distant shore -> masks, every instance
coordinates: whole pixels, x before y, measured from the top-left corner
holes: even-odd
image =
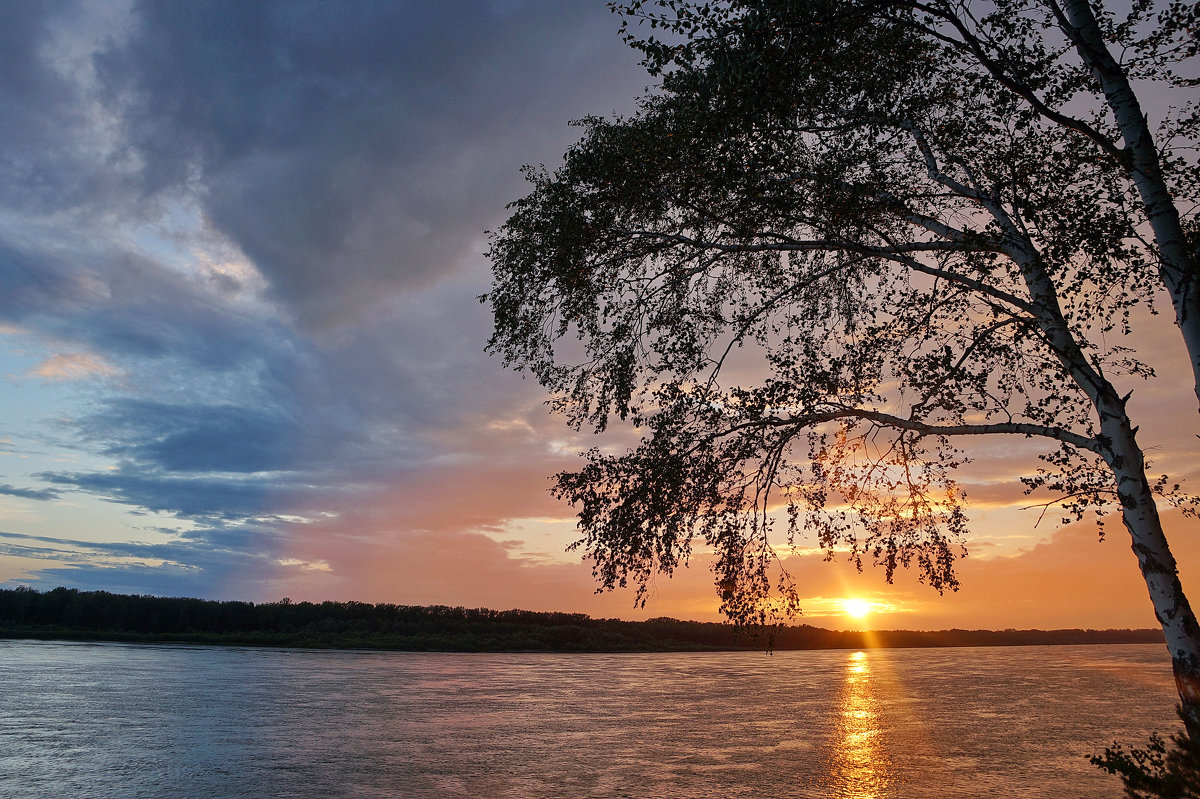
[[[520,651],[569,652],[651,652],[773,649],[790,650],[1144,643],[1163,643],[1162,632],[1154,629],[971,630],[911,631],[833,631],[804,624],[755,629],[737,628],[729,624],[659,618],[641,622],[593,618],[582,614],[343,602],[292,602],[256,603],[129,595],[61,588],[44,592],[20,588],[0,590],[0,638],[342,649],[485,652]]]

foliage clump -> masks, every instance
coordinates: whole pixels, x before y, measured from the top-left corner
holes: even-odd
[[[1185,729],[1174,733],[1166,740],[1154,732],[1145,748],[1132,747],[1127,751],[1118,743],[1106,749],[1103,754],[1091,757],[1091,762],[1101,769],[1121,778],[1127,799],[1200,799],[1200,742]],[[1177,710],[1183,718],[1183,709]]]
[[[1152,479],[1127,408],[1130,387],[1153,373],[1122,340],[1166,285],[1179,318],[1200,325],[1200,267],[1179,245],[1200,197],[1200,171],[1188,153],[1200,126],[1195,103],[1185,103],[1153,132],[1127,99],[1130,78],[1180,91],[1189,81],[1172,69],[1195,55],[1194,12],[1180,5],[1137,1],[1123,18],[1095,4],[999,0],[993,3],[814,0],[663,1],[617,4],[627,38],[659,83],[630,118],[584,118],[581,137],[557,170],[528,169],[531,190],[492,239],[494,352],[537,378],[573,427],[614,434],[617,444],[592,449],[583,468],[558,475],[554,492],[578,508],[581,539],[602,588],[634,585],[642,599],[655,574],[672,572],[698,551],[712,552],[716,588],[731,619],[755,623],[798,608],[798,593],[777,550],[808,545],[893,574],[908,566],[937,591],[957,589],[956,559],[965,553],[964,490],[954,478],[976,437],[1011,436],[1038,442],[1037,460],[1022,478],[1033,499],[1073,520],[1120,510],[1138,543],[1142,570],[1164,609],[1184,605],[1154,501],[1188,502],[1169,479]],[[1185,607],[1171,613],[1182,641],[1196,625]],[[1122,64],[1112,60],[1108,44],[1124,51]]]

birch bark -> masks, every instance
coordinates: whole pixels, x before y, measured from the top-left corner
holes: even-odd
[[[1135,439],[1136,434],[1124,409],[1124,402],[1114,394],[1101,399],[1097,406],[1102,418],[1103,456],[1116,477],[1123,522],[1131,537],[1132,546],[1147,587],[1154,611],[1164,633],[1188,732],[1193,739],[1200,739],[1200,627],[1182,588],[1175,560],[1170,550],[1146,475],[1144,457]]]
[[[1109,50],[1088,0],[1067,0],[1061,10],[1054,5],[1063,29],[1098,82],[1118,125],[1125,147],[1125,167],[1138,191],[1160,255],[1159,273],[1170,295],[1179,327],[1189,354],[1197,397],[1200,402],[1200,255],[1189,244],[1182,228],[1180,215],[1165,179],[1159,154],[1145,114],[1124,70]]]
[[[1044,270],[1035,248],[997,204],[988,204],[988,210],[1006,232],[1008,254],[1019,264],[1041,327],[1047,342],[1095,408],[1100,420],[1099,452],[1113,474],[1122,511],[1122,521],[1130,535],[1132,547],[1171,656],[1173,672],[1189,735],[1200,741],[1200,626],[1183,590],[1147,475],[1144,453],[1136,441],[1136,431],[1126,411],[1126,403],[1109,380],[1089,362],[1066,324],[1052,277]]]

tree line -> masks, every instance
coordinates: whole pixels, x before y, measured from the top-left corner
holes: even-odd
[[[1114,643],[1162,643],[1162,632],[1155,630],[1049,630],[837,631],[805,625],[769,627],[756,635],[727,623],[686,621],[663,617],[641,622],[592,618],[586,614],[437,606],[413,606],[356,602],[293,602],[287,599],[268,603],[115,594],[107,592],[59,588],[44,592],[20,587],[0,590],[0,638],[27,638],[326,648],[365,648],[404,651],[523,651],[590,652],[762,650],[769,646],[781,650],[859,648]]]

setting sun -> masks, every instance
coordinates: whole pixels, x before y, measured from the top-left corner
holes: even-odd
[[[842,600],[842,604],[844,613],[849,616],[858,619],[863,618],[870,614],[873,608],[871,603],[865,600],[856,598],[847,598]]]

